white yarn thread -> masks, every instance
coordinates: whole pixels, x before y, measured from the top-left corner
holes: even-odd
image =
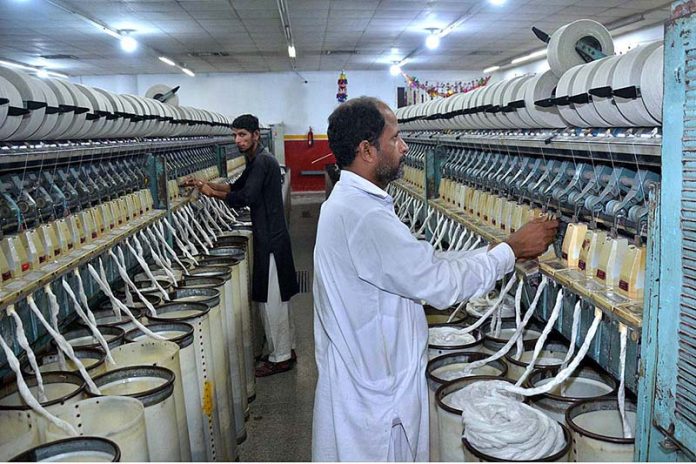
[[[623,429],[623,438],[633,438],[633,435],[631,427],[626,417],[625,404],[625,369],[626,361],[627,339],[627,327],[623,324],[619,322],[620,344],[620,383],[618,393],[618,405],[621,417]]]
[[[428,207],[428,212],[425,219],[420,228],[414,235],[419,236],[423,234],[432,216],[435,211],[435,209],[431,208]]]
[[[199,237],[181,210],[174,213],[173,216],[183,225],[183,229],[187,231],[187,235],[189,238],[192,237],[194,241],[198,244],[203,251],[203,255],[208,253],[208,248]]]
[[[177,255],[167,242],[164,233],[162,221],[159,221],[153,228],[155,232],[156,237],[163,246],[167,252],[178,264],[181,268],[184,274],[189,275],[188,269],[182,263]]]
[[[136,286],[130,278],[126,269],[121,260],[114,254],[112,250],[109,250],[109,255],[113,258],[118,272],[126,287],[131,289],[135,292],[139,299],[146,307],[151,316],[156,316],[157,314],[155,308]],[[115,314],[121,317],[120,310],[120,306],[112,304],[112,308]],[[106,278],[105,273],[102,273],[101,277],[103,281],[108,281]],[[103,264],[100,257],[99,263],[101,271],[103,268]],[[122,252],[119,247],[118,251],[122,256]]]
[[[499,296],[494,305],[491,306],[488,311],[481,316],[474,324],[465,328],[466,333],[469,333],[481,326],[497,309],[502,302],[514,283],[515,279],[510,279],[501,292]],[[449,317],[452,319],[454,315],[466,304],[466,301],[462,301],[453,314]]]
[[[459,238],[455,247],[454,246],[454,250],[458,251],[463,249],[464,239],[469,235],[470,231],[464,227],[464,231],[463,232]]]
[[[63,353],[68,356],[75,365],[91,391],[97,395],[101,394],[98,388],[87,371],[84,365],[81,361],[75,354],[73,348],[62,335],[49,324],[46,320],[36,304],[31,294],[26,299],[29,307],[41,324],[45,327],[47,331],[54,339],[58,347],[57,353]],[[65,370],[65,366],[60,366],[62,370]]]
[[[563,302],[563,291],[562,289],[558,292],[555,304],[544,328],[536,343],[531,359],[523,374],[518,380],[515,385],[518,386],[522,385],[523,383],[531,373],[534,368],[536,361],[544,346],[546,339],[559,315]]]
[[[520,279],[515,295],[515,315],[516,327],[519,327],[521,323],[521,301],[523,290],[524,285],[524,281]],[[523,337],[519,337],[516,343],[516,348],[515,359],[519,360],[524,350]]]
[[[542,293],[548,283],[548,279],[544,276],[538,288],[533,301],[522,319],[521,324],[517,327],[515,332],[505,345],[497,352],[484,359],[473,362],[466,366],[465,372],[469,373],[475,369],[485,365],[492,361],[502,358],[516,342],[518,338],[523,337],[523,331],[535,310]]]
[[[166,340],[166,338],[153,332],[137,320],[128,307],[115,297],[109,286],[108,282],[102,279],[92,265],[88,263],[88,270],[101,289],[109,299],[113,306],[116,306],[128,316],[137,328],[150,337],[160,340]]]
[[[97,325],[96,319],[89,305],[83,283],[78,267],[72,271],[76,278],[78,286],[78,295],[81,303],[84,309],[86,314],[94,325]]]
[[[15,335],[20,347],[25,350],[30,365],[34,372],[37,383],[39,401],[43,402],[47,401],[43,380],[35,355],[26,337],[23,324],[21,318],[16,311],[14,305],[9,305],[6,312],[14,319],[16,326]]]
[[[49,303],[49,312],[52,326],[56,332],[59,332],[60,330],[58,319],[59,311],[60,309],[56,297],[52,291],[51,287],[48,284],[43,287]],[[61,351],[58,351],[58,362],[61,370],[65,370],[66,366],[64,355]]]
[[[190,239],[188,232],[182,225],[178,218],[175,214],[171,214],[172,220],[181,238],[186,244],[187,248],[184,248],[190,252],[190,254],[197,255],[199,254],[197,249]]]
[[[579,298],[575,305],[573,315],[573,319],[571,333],[571,338],[568,351],[561,365],[561,369],[565,368],[572,357],[574,353],[575,349],[577,335],[579,330],[581,309],[581,301]]]
[[[535,388],[525,388],[514,386],[507,386],[506,389],[511,392],[525,396],[534,396],[544,394],[552,390],[557,386],[562,384],[573,373],[585,356],[593,339],[602,318],[602,312],[599,310],[595,310],[595,317],[583,343],[573,361],[565,368],[559,371],[557,375],[547,383]]]
[[[178,285],[176,278],[171,270],[160,256],[151,242],[149,237],[148,237],[141,231],[140,233],[144,242],[146,243],[155,262],[163,271],[168,279],[174,286]],[[136,241],[136,245],[138,246],[140,254],[143,255],[142,247],[138,241]]]
[[[128,240],[125,240],[125,244],[148,277],[153,285],[162,295],[163,299],[169,301],[170,299],[167,293],[154,276],[151,271],[144,259],[131,245]]]
[[[78,436],[79,434],[72,425],[56,417],[50,413],[34,398],[25,382],[21,372],[19,361],[5,341],[0,333],[0,344],[5,354],[10,368],[15,374],[19,393],[22,398],[30,408],[64,431],[71,436]]]
[[[481,242],[482,240],[481,236],[477,237],[475,242],[470,247],[466,248],[466,251],[471,251],[477,248]]]
[[[85,313],[81,307],[80,303],[74,293],[67,281],[63,277],[62,282],[62,286],[72,301],[75,310],[80,317],[84,321],[95,338],[105,351],[106,352],[107,360],[110,364],[116,364],[112,356],[107,342],[96,326]]]
[[[188,205],[180,210],[182,217],[186,220],[188,224],[191,224],[198,230],[199,234],[195,234],[198,236],[202,236],[208,248],[212,248],[214,245],[207,231],[202,227],[200,223],[191,211],[189,205]]]

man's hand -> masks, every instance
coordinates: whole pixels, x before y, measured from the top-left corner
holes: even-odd
[[[537,218],[529,222],[508,237],[506,242],[512,249],[517,259],[533,259],[539,256],[545,252],[553,241],[558,229],[559,223],[556,219]]]
[[[195,187],[201,189],[205,184],[206,186],[207,182],[200,179],[193,178],[189,178],[184,181],[183,186],[186,187]]]
[[[200,189],[200,193],[206,196],[217,196],[215,190],[210,187],[207,183],[203,183],[199,188]]]

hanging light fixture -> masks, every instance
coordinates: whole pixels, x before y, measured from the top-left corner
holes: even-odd
[[[394,62],[390,67],[390,74],[393,76],[397,76],[401,74],[401,68],[398,62]]]
[[[436,28],[429,28],[430,34],[426,37],[425,44],[428,49],[433,50],[439,47],[440,41],[440,30]]]
[[[138,47],[138,42],[132,37],[129,34],[132,30],[121,30],[119,32],[121,36],[120,40],[120,44],[123,51],[130,53],[134,52]]]

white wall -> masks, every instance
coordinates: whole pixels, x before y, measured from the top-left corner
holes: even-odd
[[[664,36],[664,27],[661,23],[647,28],[616,36],[614,40],[615,54],[622,54],[638,45],[640,45],[658,40],[663,40]],[[523,64],[519,66],[501,70],[494,73],[491,78],[491,82],[510,79],[514,77],[528,73],[536,73],[543,72],[550,69],[545,57],[544,59]]]
[[[316,134],[326,133],[328,116],[338,104],[336,100],[338,72],[301,72],[307,84],[294,72],[281,73],[254,73],[202,74],[192,78],[182,74],[147,75],[85,76],[74,78],[76,82],[117,92],[144,95],[150,86],[161,83],[181,87],[178,93],[181,105],[197,107],[221,113],[230,117],[249,112],[258,116],[263,125],[280,122],[286,124],[286,134],[305,134],[311,125]],[[392,77],[385,67],[385,71],[347,71],[349,98],[363,95],[379,97],[392,107],[396,106],[397,87],[406,85],[402,76]],[[431,72],[412,72],[420,81],[467,81],[482,76],[475,72]]]

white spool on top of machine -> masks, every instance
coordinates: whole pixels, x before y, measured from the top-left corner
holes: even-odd
[[[54,130],[58,122],[59,109],[58,106],[58,100],[52,89],[41,79],[30,76],[32,83],[41,91],[42,97],[41,102],[46,104],[45,112],[43,121],[39,126],[35,132],[31,134],[30,139],[35,140],[51,140],[55,139],[55,135]]]
[[[588,123],[590,127],[607,127],[608,123],[600,116],[591,100],[593,97],[588,93],[592,86],[592,82],[599,66],[603,62],[600,60],[596,60],[589,63],[582,65],[575,76],[570,93],[570,99],[574,108],[582,119]]]
[[[555,94],[556,104],[562,118],[572,126],[581,128],[590,126],[590,124],[579,115],[570,99],[572,95],[572,90],[576,76],[583,65],[577,65],[565,72],[558,81]]]
[[[618,62],[622,56],[618,55],[613,55],[597,61],[597,69],[591,83],[589,92],[592,96],[592,102],[599,115],[607,122],[609,126],[618,127],[624,127],[632,125],[623,115],[617,107],[611,95],[611,86],[615,69]]]
[[[663,44],[659,41],[645,45],[639,46],[631,50],[621,57],[616,66],[613,76],[611,85],[615,102],[621,112],[633,125],[650,127],[659,125],[658,121],[652,117],[640,96],[641,92],[641,75],[651,54]],[[658,85],[658,78],[654,76],[646,76],[646,89]]]
[[[163,103],[174,106],[179,106],[179,99],[178,95],[176,91],[179,87],[171,88],[173,87],[163,84],[156,84],[149,88],[145,93],[145,97],[155,99]]]
[[[647,109],[653,118],[659,122],[662,122],[663,86],[663,74],[664,46],[660,45],[648,57],[643,68],[640,79],[641,97]]]
[[[537,75],[529,81],[525,89],[525,106],[531,118],[536,124],[531,127],[548,128],[562,128],[567,127],[567,123],[561,116],[557,107],[552,104],[545,106],[537,105],[537,102],[547,102],[555,97],[556,86],[559,80],[550,69]]]
[[[508,112],[504,110],[504,116],[500,119],[504,118],[508,120],[510,125],[507,127],[514,128],[523,128],[528,126],[528,122],[522,118],[521,113],[527,113],[524,107],[524,98],[523,87],[528,81],[534,77],[534,74],[527,74],[510,79],[510,84],[506,88],[502,99],[504,108],[509,108]]]
[[[3,77],[0,77],[0,97],[8,100],[7,104],[0,105],[0,140],[5,140],[15,132],[22,122],[24,109],[21,95],[11,82]]]
[[[558,29],[551,35],[547,49],[547,58],[551,71],[559,78],[567,71],[573,67],[586,62],[576,49],[576,43],[581,42],[607,55],[612,55],[614,51],[614,44],[610,33],[603,25],[595,21],[587,19],[582,19],[570,23]]]
[[[42,81],[52,90],[57,100],[59,110],[56,124],[52,132],[52,138],[57,140],[61,139],[63,135],[71,125],[73,121],[75,111],[74,102],[70,93],[65,87],[56,83],[55,79],[47,78]]]
[[[44,119],[46,103],[41,101],[44,99],[43,93],[39,87],[32,81],[29,75],[19,70],[6,67],[0,66],[0,76],[8,80],[19,92],[24,103],[22,106],[31,111],[23,115],[21,122],[19,126],[14,133],[7,137],[8,140],[28,140],[31,135],[36,132]]]

